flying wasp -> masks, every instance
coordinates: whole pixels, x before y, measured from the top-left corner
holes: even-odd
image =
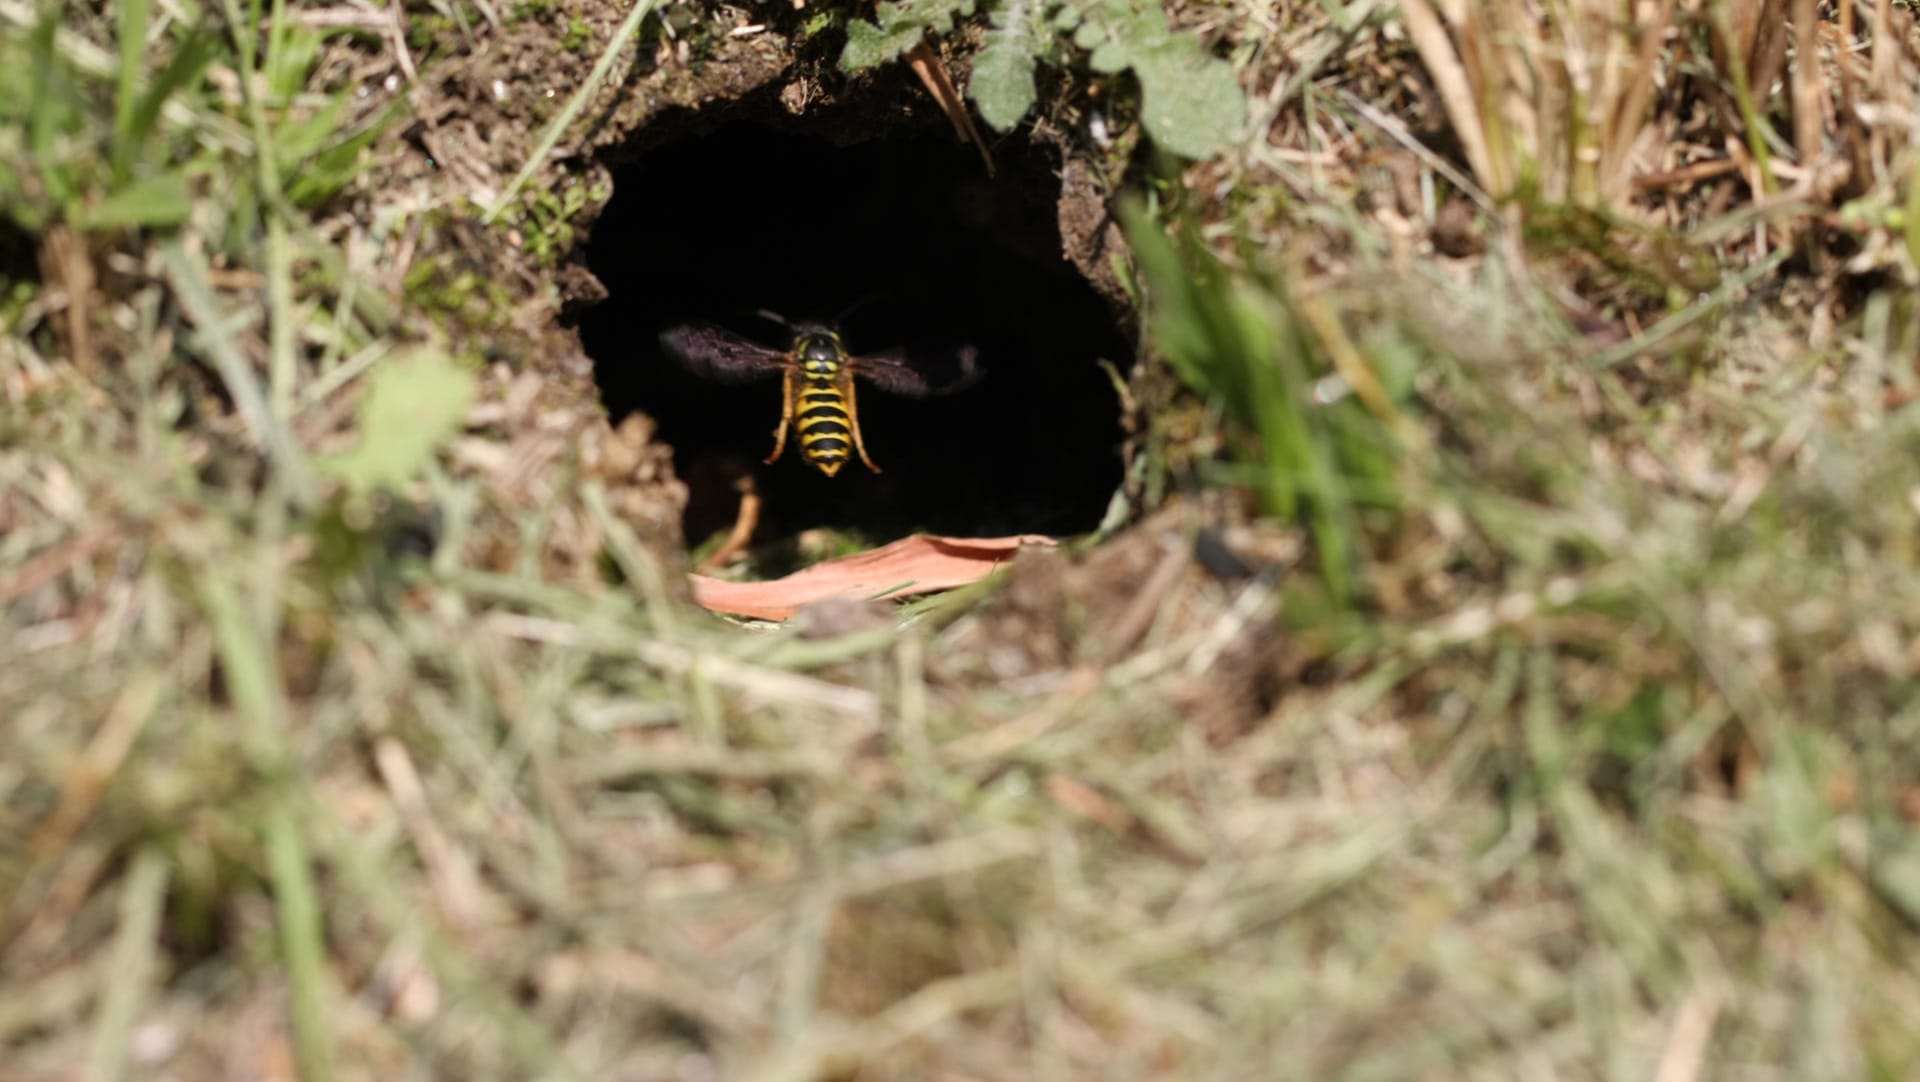
[[[770,313],[762,313],[790,330],[790,347],[784,351],[765,346],[719,327],[702,323],[678,325],[661,332],[660,343],[669,356],[697,376],[723,384],[745,384],[781,375],[783,386],[782,413],[775,431],[776,445],[764,462],[777,462],[786,447],[789,426],[795,431],[801,456],[828,477],[836,475],[854,451],[871,471],[880,472],[865,448],[859,424],[854,382],[856,376],[882,391],[899,396],[921,398],[952,393],[972,384],[980,375],[977,349],[971,345],[900,347],[872,354],[850,355],[836,330],[821,323],[789,323]]]

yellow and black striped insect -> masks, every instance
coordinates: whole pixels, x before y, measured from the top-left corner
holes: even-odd
[[[782,414],[775,432],[776,444],[766,463],[778,461],[785,448],[790,425],[795,432],[801,456],[827,476],[835,476],[854,451],[871,471],[880,472],[866,450],[859,425],[854,380],[856,376],[886,393],[915,398],[952,393],[972,384],[980,374],[975,346],[902,347],[866,355],[849,354],[836,330],[818,323],[787,324],[792,336],[788,350],[773,349],[716,326],[700,323],[671,327],[660,335],[661,345],[670,356],[696,376],[722,383],[746,383],[781,375],[783,383]]]

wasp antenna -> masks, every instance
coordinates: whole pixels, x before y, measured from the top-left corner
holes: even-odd
[[[872,303],[885,298],[891,294],[887,292],[876,292],[861,297],[840,311],[834,318],[833,323],[835,327],[842,325],[849,316]]]
[[[794,324],[786,318],[778,313],[768,309],[754,309],[750,314],[773,323],[789,331],[794,330]]]

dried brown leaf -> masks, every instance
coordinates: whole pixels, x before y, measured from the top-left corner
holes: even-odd
[[[729,582],[695,574],[691,578],[695,602],[713,611],[770,620],[785,620],[806,604],[830,598],[865,599],[883,595],[893,599],[939,591],[974,583],[1011,559],[1023,545],[1053,545],[1053,539],[1036,534],[992,538],[952,538],[916,535],[867,552],[824,562],[779,579],[760,582]]]

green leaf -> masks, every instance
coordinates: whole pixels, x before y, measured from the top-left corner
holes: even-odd
[[[916,25],[896,25],[888,30],[863,21],[853,21],[847,25],[847,42],[840,61],[843,70],[851,72],[871,68],[893,59],[916,43],[925,32],[925,27]]]
[[[943,33],[950,31],[956,16],[972,15],[976,0],[916,0],[912,3],[890,2],[880,4],[871,23],[858,20],[847,23],[847,42],[840,61],[841,69],[851,72],[871,68],[895,58],[919,42],[928,31]]]
[[[321,459],[318,467],[356,492],[398,487],[417,477],[431,460],[437,448],[460,427],[476,390],[473,374],[436,352],[424,350],[389,360],[372,373],[359,416],[360,445],[353,450]]]
[[[1089,66],[1093,71],[1103,74],[1116,74],[1132,66],[1134,62],[1131,52],[1123,42],[1116,40],[1110,40],[1100,44],[1092,50],[1089,60]]]
[[[179,172],[166,172],[139,179],[119,189],[97,204],[83,208],[76,214],[76,224],[85,230],[100,230],[122,228],[171,226],[183,221],[192,210],[192,196],[186,176]]]
[[[1174,36],[1164,10],[1156,0],[1141,3],[1136,1],[1132,3],[1117,3],[1110,5],[1110,11],[1122,20],[1119,25],[1124,28],[1124,36],[1137,51],[1145,52],[1161,48]]]
[[[1149,136],[1162,148],[1189,158],[1202,158],[1238,139],[1246,122],[1247,106],[1236,75],[1230,63],[1208,56],[1186,38],[1174,38],[1164,47],[1139,56],[1134,66],[1142,87],[1142,122]]]
[[[1246,123],[1247,105],[1232,63],[1212,56],[1195,36],[1173,30],[1158,3],[1139,0],[1110,0],[1086,9],[1086,17],[1072,32],[1075,45],[1088,52],[1088,67],[1104,75],[1131,69],[1139,80],[1142,98],[1142,123],[1148,135],[1164,149],[1189,158],[1202,158],[1237,139]]]
[[[996,130],[1007,131],[1022,119],[1035,102],[1033,43],[1024,26],[1014,24],[991,32],[974,60],[969,92],[987,123]]]

